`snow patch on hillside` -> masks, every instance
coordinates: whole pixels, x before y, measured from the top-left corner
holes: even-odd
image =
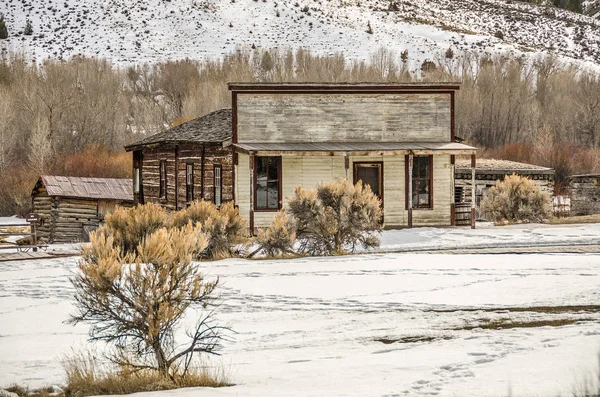
[[[47,58],[67,58],[78,54],[105,57],[117,64],[130,64],[188,58],[195,59],[217,58],[241,48],[258,47],[288,49],[303,47],[324,55],[342,52],[351,58],[366,59],[381,46],[399,52],[408,50],[413,66],[440,55],[450,46],[456,54],[465,51],[481,54],[509,54],[528,57],[551,51],[565,60],[600,65],[600,20],[562,10],[507,0],[283,0],[170,0],[4,0],[2,10],[6,17],[11,38],[0,42],[1,51],[21,52],[38,61]],[[28,19],[33,23],[34,33],[30,36],[23,35],[23,29]],[[372,33],[367,32],[368,23],[372,28]]]

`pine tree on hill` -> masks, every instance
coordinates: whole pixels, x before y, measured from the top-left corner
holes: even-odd
[[[8,37],[8,29],[5,21],[4,16],[1,12],[0,14],[0,39],[7,39]]]

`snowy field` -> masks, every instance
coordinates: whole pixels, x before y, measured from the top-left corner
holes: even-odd
[[[219,320],[237,331],[214,364],[223,366],[236,386],[218,389],[192,389],[145,394],[149,397],[166,395],[213,396],[300,396],[316,395],[357,396],[483,396],[571,396],[597,376],[600,345],[600,302],[600,257],[596,255],[463,255],[384,253],[330,258],[307,258],[275,261],[235,259],[205,263],[205,274],[221,277]],[[63,322],[72,310],[69,276],[78,258],[60,258],[48,260],[0,263],[0,387],[16,382],[34,387],[64,382],[59,357],[86,346],[87,328],[67,326]],[[554,240],[568,244],[598,243],[600,228],[596,225],[581,226],[462,229],[418,229],[385,233],[384,247],[451,247],[528,241],[536,246]],[[581,306],[550,311],[553,306]],[[543,325],[564,320],[565,326]],[[192,315],[185,322],[193,324]]]

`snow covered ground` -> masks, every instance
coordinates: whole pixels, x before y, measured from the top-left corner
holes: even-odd
[[[210,361],[223,366],[236,386],[218,389],[192,389],[146,394],[155,397],[165,395],[215,396],[301,396],[314,395],[359,396],[430,395],[453,396],[544,396],[571,395],[597,375],[600,349],[600,307],[584,307],[600,303],[600,257],[596,255],[463,255],[383,253],[329,258],[305,258],[289,260],[225,260],[205,263],[205,274],[221,277],[219,320],[236,330],[220,359]],[[58,258],[49,260],[0,263],[0,387],[16,382],[37,386],[63,383],[60,356],[86,346],[86,326],[71,327],[63,323],[72,309],[68,277],[78,258]],[[599,226],[539,227],[452,229],[417,229],[385,233],[385,246],[438,247],[513,241],[547,242],[552,239],[566,243],[597,243],[600,236]],[[505,326],[564,320],[568,325],[487,329],[490,322]],[[582,306],[558,310],[530,309],[534,306]],[[191,313],[185,323],[192,324],[195,316]]]
[[[232,0],[28,0],[2,0],[0,10],[5,16],[10,35],[7,40],[0,40],[0,50],[21,53],[32,59],[67,58],[80,54],[108,58],[112,63],[123,65],[179,59],[217,59],[240,48],[296,49],[302,47],[321,55],[343,52],[349,59],[368,59],[373,52],[382,47],[400,52],[408,50],[411,68],[418,68],[424,60],[443,56],[446,49],[451,48],[457,55],[464,52],[486,55],[507,55],[534,59],[541,53],[553,53],[565,61],[597,68],[600,61],[600,20],[554,8],[507,0],[297,0]],[[23,33],[27,20],[32,21],[33,35]]]

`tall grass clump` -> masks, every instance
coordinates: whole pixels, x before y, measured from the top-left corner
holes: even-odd
[[[231,385],[227,375],[222,368],[212,369],[204,365],[196,365],[184,375],[179,369],[175,370],[172,377],[166,377],[154,371],[146,369],[138,370],[124,367],[120,368],[109,363],[103,363],[89,351],[82,353],[75,353],[62,359],[62,363],[66,376],[66,386],[63,394],[68,397],[81,397],[93,395],[119,395],[143,392],[166,390],[183,387],[221,387]]]

